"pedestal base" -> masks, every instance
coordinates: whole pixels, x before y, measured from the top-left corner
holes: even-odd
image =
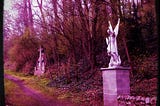
[[[101,68],[102,72],[103,82],[103,92],[104,102],[104,106],[118,106],[117,96],[120,95],[129,95],[130,93],[130,85],[129,72],[130,68],[126,67],[118,67],[114,68]]]
[[[35,68],[34,75],[38,76],[42,76],[44,74],[45,70],[43,68],[43,70],[39,68],[37,70],[35,66]]]

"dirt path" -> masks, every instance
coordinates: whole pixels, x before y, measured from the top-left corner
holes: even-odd
[[[30,88],[23,83],[23,81],[13,76],[6,74],[4,76],[5,78],[10,80],[12,81],[19,86],[22,91],[27,95],[25,96],[29,96],[33,98],[41,105],[37,105],[40,106],[76,106],[76,105],[66,102],[64,104],[64,100],[63,102],[55,100],[51,97],[48,97],[44,95],[43,94],[38,92],[38,91],[35,90]],[[29,106],[28,104],[27,106]],[[28,102],[29,104],[29,101]]]

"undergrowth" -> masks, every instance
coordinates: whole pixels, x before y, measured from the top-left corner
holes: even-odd
[[[82,95],[84,94],[83,92],[75,93],[73,93],[68,90],[61,88],[51,87],[47,86],[47,85],[49,81],[49,79],[43,77],[39,77],[28,75],[27,76],[22,73],[18,73],[13,71],[8,70],[4,70],[5,74],[8,74],[18,78],[21,80],[23,80],[24,84],[25,84],[29,87],[36,90],[36,91],[40,92],[45,95],[49,97],[51,97],[58,100],[64,101],[68,100],[66,101],[72,101],[72,102],[77,104],[81,104],[85,105],[85,101]],[[5,81],[5,84],[6,88],[5,88],[7,93],[6,96],[7,94],[14,95],[11,92],[11,91],[8,92],[9,89],[10,91],[11,89],[13,93],[14,92],[16,93],[18,91],[16,91],[12,90],[12,88],[13,87],[16,89],[16,87],[15,87],[11,85],[7,84],[9,83]],[[16,86],[14,83],[9,81],[11,83],[15,85]],[[11,99],[7,100],[10,101],[10,100]],[[6,78],[5,80],[7,80]]]
[[[4,82],[5,92],[5,102],[6,106],[8,105],[9,106],[23,106],[21,105],[26,106],[34,106],[38,105],[40,106],[40,105],[36,100],[31,97],[26,95],[15,83],[7,79],[4,80],[5,84]]]

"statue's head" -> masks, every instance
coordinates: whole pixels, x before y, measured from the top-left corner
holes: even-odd
[[[107,51],[108,56],[111,56],[111,52],[109,51]]]
[[[110,28],[109,30],[108,28],[107,33],[110,34],[111,30],[110,32]]]
[[[109,35],[109,37],[115,37],[115,33],[110,31],[109,28],[107,31]]]

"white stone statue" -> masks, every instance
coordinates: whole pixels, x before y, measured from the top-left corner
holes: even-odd
[[[114,68],[120,66],[121,62],[120,56],[119,56],[117,48],[117,41],[116,40],[118,33],[119,27],[120,19],[119,17],[118,22],[115,28],[114,27],[114,31],[111,24],[109,20],[109,29],[106,31],[109,33],[109,37],[107,39],[106,37],[106,42],[108,46],[107,48],[107,52],[109,56],[111,56],[109,64],[109,68]]]
[[[41,45],[40,47],[39,52],[39,57],[37,62],[37,66],[35,68],[35,73],[33,74],[38,75],[42,75],[45,71],[45,60],[44,49]]]

